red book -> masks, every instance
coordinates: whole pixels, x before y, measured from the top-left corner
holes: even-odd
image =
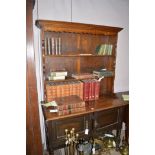
[[[95,100],[95,80],[92,80],[92,100]]]
[[[84,101],[88,101],[89,99],[89,81],[87,80],[82,80],[83,82],[83,92],[84,96],[83,94],[83,99]]]
[[[96,101],[99,97],[100,84],[100,82],[96,80],[95,85],[95,99]]]
[[[88,94],[89,94],[88,97],[89,95],[88,99],[89,101],[92,100],[92,80],[89,80],[89,87]]]

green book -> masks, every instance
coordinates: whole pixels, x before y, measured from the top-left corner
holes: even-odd
[[[110,45],[110,50],[109,55],[113,55],[112,54],[113,45]]]
[[[127,95],[123,94],[122,97],[124,101],[129,101],[129,95]]]

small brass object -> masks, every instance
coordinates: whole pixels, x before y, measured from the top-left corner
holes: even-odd
[[[129,155],[129,147],[127,146],[122,146],[121,145],[120,150],[121,155]]]
[[[125,140],[124,136],[123,138],[122,142],[122,146],[120,146],[120,151],[121,155],[129,155],[129,146]]]

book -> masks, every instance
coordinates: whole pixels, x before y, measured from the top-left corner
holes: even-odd
[[[96,101],[99,97],[100,87],[100,82],[96,80],[95,81],[95,89],[94,87],[95,91],[95,95],[94,93],[95,99]]]
[[[124,101],[129,101],[129,95],[123,94],[122,93],[122,97]]]
[[[72,74],[72,77],[76,79],[88,79],[91,78],[89,79],[94,78],[93,74],[89,73],[80,73],[78,74]]]
[[[52,101],[57,97],[61,97],[73,95],[77,95],[78,96],[82,99],[83,99],[83,83],[80,81],[63,81],[57,82],[51,81],[47,83],[45,87],[46,89],[46,99],[48,102]]]
[[[113,45],[109,44],[100,44],[102,45],[98,45],[96,48],[96,53],[99,55],[112,55],[112,49]]]
[[[69,114],[81,112],[86,110],[86,108],[85,107],[82,107],[78,108],[70,109],[58,111],[57,113],[59,116],[64,115],[68,115]]]
[[[65,80],[65,77],[67,76],[50,76],[49,75],[48,80]]]
[[[54,101],[50,102],[49,102],[42,104],[42,105],[46,107],[52,107],[50,106],[57,107],[58,106],[56,102]]]
[[[102,70],[98,71],[94,70],[93,73],[94,76],[99,78],[103,76],[105,77],[109,77],[114,76],[114,72],[112,71],[106,70]]]
[[[88,94],[89,96],[88,91],[89,85],[88,80],[82,80],[83,84],[83,99],[84,101],[88,101],[89,97]]]
[[[50,76],[67,76],[67,71],[52,71],[50,74]]]
[[[70,95],[72,96],[68,96],[56,98],[53,100],[57,103],[57,107],[58,111],[64,110],[78,108],[86,106],[85,105],[85,103],[79,96],[75,95]]]
[[[83,83],[83,100],[86,101],[97,100],[99,97],[100,83],[98,80],[94,79],[84,79],[86,80],[81,80]]]
[[[88,98],[89,101],[92,100],[92,80],[89,80],[89,85],[88,96],[89,100]]]

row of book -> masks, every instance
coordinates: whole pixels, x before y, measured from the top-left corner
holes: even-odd
[[[98,55],[112,55],[112,53],[113,45],[111,44],[102,44],[98,46],[97,45],[96,52]]]
[[[82,100],[86,101],[97,100],[99,98],[100,82],[98,80],[94,79],[83,79],[85,80],[78,81],[74,81],[56,82],[51,82],[46,85],[46,97],[48,102],[53,101],[55,98],[60,97],[75,95],[79,96]]]
[[[86,101],[97,100],[99,97],[100,83],[98,80],[94,79],[84,79],[86,80],[82,80],[83,84],[83,100]]]
[[[45,49],[45,54],[48,55],[61,55],[61,38],[60,37],[58,38],[53,38],[55,37],[49,38],[51,37],[46,37],[44,43],[45,41],[44,45]]]
[[[47,102],[53,101],[55,98],[60,97],[75,95],[79,96],[82,100],[83,98],[83,83],[80,81],[65,81],[63,82],[50,82],[47,84],[46,85],[46,94]]]

